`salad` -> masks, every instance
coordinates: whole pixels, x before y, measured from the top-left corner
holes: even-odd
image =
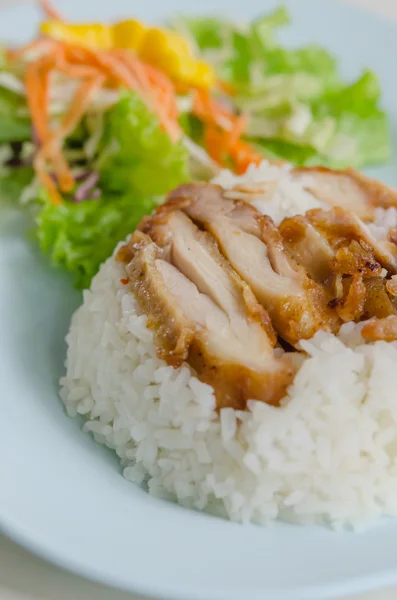
[[[164,27],[154,27],[133,19],[110,24],[71,24],[46,1],[41,1],[44,17],[38,37],[23,48],[5,48],[0,51],[0,198],[32,211],[37,239],[54,264],[72,272],[78,287],[86,287],[102,262],[113,250],[114,240],[123,238],[161,201],[166,192],[186,180],[211,178],[222,167],[241,173],[264,160],[289,161],[301,166],[357,167],[389,160],[390,144],[387,116],[380,107],[381,92],[376,75],[367,69],[355,82],[347,84],[341,80],[335,58],[318,45],[290,50],[277,43],[276,31],[289,23],[288,13],[283,7],[242,27],[221,19],[178,17]]]

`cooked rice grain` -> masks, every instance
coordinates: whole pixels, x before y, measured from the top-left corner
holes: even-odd
[[[96,440],[113,448],[121,459],[126,478],[139,484],[146,482],[150,494],[176,500],[185,506],[225,515],[234,521],[264,523],[277,518],[302,523],[326,522],[335,527],[350,525],[356,527],[381,515],[397,515],[397,344],[380,342],[364,346],[360,333],[362,325],[346,324],[338,337],[321,332],[300,346],[307,354],[281,408],[251,401],[247,413],[225,408],[218,416],[212,389],[198,380],[186,365],[175,370],[157,358],[151,332],[145,326],[146,318],[139,314],[129,286],[120,282],[126,273],[113,257],[108,259],[92,282],[91,290],[84,293],[84,302],[74,315],[68,336],[67,373],[61,382],[61,395],[70,416],[81,414],[86,418],[85,430],[92,432]],[[308,205],[296,194],[285,211],[304,212]],[[396,211],[385,216],[385,211],[379,217],[378,228],[384,228],[396,217]],[[248,173],[247,180],[260,177],[259,170],[271,179],[270,166]],[[290,185],[286,170],[281,187]],[[271,201],[276,215],[279,198]],[[282,179],[281,169],[275,174]]]

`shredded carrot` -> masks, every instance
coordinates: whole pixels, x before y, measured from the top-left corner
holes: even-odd
[[[152,91],[150,85],[147,74],[146,70],[141,60],[136,57],[133,53],[126,51],[121,50],[117,50],[112,52],[112,54],[117,60],[128,68],[134,75],[139,86],[142,91],[146,94],[150,93]]]
[[[10,49],[7,53],[7,57],[11,60],[17,60],[23,58],[25,54],[37,51],[37,53],[41,53],[43,55],[49,53],[54,49],[57,44],[55,41],[48,38],[39,38],[21,47],[17,50]]]
[[[29,65],[27,70],[25,82],[28,104],[32,117],[32,121],[38,136],[41,147],[38,152],[38,155],[46,156],[45,150],[53,138],[53,134],[49,127],[49,114],[48,110],[49,100],[49,79],[51,71],[57,63],[57,57],[43,57],[43,58]],[[69,167],[66,161],[60,152],[55,151],[52,156],[54,170],[59,182],[60,186],[63,191],[70,191],[74,185],[74,181],[71,175]],[[53,192],[54,184],[52,178],[50,187],[48,178],[44,178],[47,187],[53,198]],[[37,164],[42,165],[39,161]],[[41,178],[43,181],[43,174]]]
[[[49,76],[50,71],[54,63],[53,59],[44,57],[36,62],[30,64],[27,69],[25,80],[25,84],[27,96],[27,100],[31,115],[33,125],[36,131],[40,144],[47,143],[51,135],[48,123],[48,98]],[[62,200],[58,192],[56,184],[46,170],[44,161],[39,150],[34,161],[34,166],[37,174],[44,187],[48,190],[50,197],[54,204],[60,204]]]
[[[175,92],[171,82],[162,72],[143,62],[130,52],[120,51],[114,51],[113,54],[118,57],[121,62],[128,67],[136,79],[142,96],[147,104],[158,116],[161,124],[173,141],[177,141],[181,133],[180,128],[177,122],[178,115],[178,111],[175,98]]]
[[[231,156],[233,160],[236,170],[238,174],[243,174],[247,171],[248,167],[252,164],[258,165],[263,161],[263,157],[260,153],[256,152],[254,148],[248,143],[241,140],[231,149]]]
[[[230,128],[231,129],[236,118],[236,116],[219,102],[212,98],[210,94],[207,90],[199,89],[201,90],[196,90],[193,101],[193,113],[206,123],[220,126],[226,129]]]
[[[120,85],[123,85],[130,89],[141,90],[140,82],[127,66],[116,56],[114,56],[110,53],[98,53],[96,58],[100,70],[106,73],[112,80]]]
[[[211,158],[223,166],[228,166],[228,159],[233,165],[235,170],[239,173],[244,173],[251,163],[259,164],[263,158],[251,145],[241,139],[247,124],[247,117],[244,115],[237,115],[217,101],[205,90],[197,90],[194,97],[193,113],[205,123],[204,138],[204,144]]]
[[[159,87],[175,98],[175,88],[173,84],[169,78],[161,71],[155,67],[145,62],[145,67],[149,81],[150,83]]]
[[[48,101],[49,73],[54,64],[54,59],[45,57],[36,62],[29,64],[26,72],[25,81],[25,85],[28,105],[34,126],[39,139],[40,143],[44,143],[48,138],[49,134],[48,121]]]
[[[96,78],[83,81],[74,98],[68,112],[64,118],[60,130],[60,135],[64,138],[71,134],[86,112],[95,94],[103,85],[105,80],[105,76],[98,75]]]
[[[217,85],[220,91],[221,91],[230,96],[234,96],[238,93],[237,92],[236,88],[230,83],[222,80],[218,80]]]
[[[182,95],[188,94],[191,90],[191,88],[185,83],[178,81],[174,81],[173,83],[175,90],[176,93]]]
[[[178,111],[174,88],[170,80],[160,71],[138,59],[133,53],[121,50],[107,51],[96,51],[83,47],[71,45],[64,42],[54,42],[50,49],[48,60],[52,60],[52,68],[69,76],[83,81],[61,126],[56,132],[49,133],[48,116],[41,108],[44,91],[44,82],[35,76],[41,61],[34,61],[28,67],[26,82],[29,93],[32,117],[43,145],[40,151],[41,160],[50,162],[60,188],[64,193],[72,190],[74,183],[67,162],[62,153],[62,147],[64,140],[76,126],[85,113],[94,93],[107,81],[109,85],[123,86],[137,91],[148,106],[158,115],[161,125],[174,141],[180,138],[181,132],[178,122]],[[53,181],[46,180],[46,186],[53,197]],[[41,179],[43,180],[42,168]]]
[[[211,158],[217,163],[221,166],[227,166],[226,158],[227,150],[225,147],[224,141],[225,139],[223,133],[220,129],[211,125],[207,125],[204,130],[204,144]]]
[[[125,65],[119,60],[117,56],[109,52],[101,51],[97,51],[84,47],[64,44],[66,57],[69,64],[84,67],[88,67],[105,74],[112,80],[120,85],[124,85],[130,88],[135,88],[139,87],[136,79],[132,77],[131,73]]]
[[[237,117],[229,134],[229,145],[233,147],[238,143],[247,126],[248,119],[246,115],[242,115]]]
[[[56,185],[50,174],[47,172],[42,156],[39,154],[37,154],[34,160],[34,167],[37,175],[44,187],[48,192],[51,200],[53,204],[58,205],[62,204],[62,199],[59,193]]]
[[[68,163],[61,151],[61,140],[55,133],[53,136],[48,138],[46,144],[41,147],[38,152],[38,156],[45,161],[46,159],[50,161],[57,182],[62,192],[69,192],[73,189],[75,182],[70,170]]]
[[[62,21],[64,20],[60,13],[53,7],[51,1],[49,0],[39,0],[40,5],[43,11],[48,18],[53,20]]]
[[[163,105],[167,107],[167,111],[171,119],[177,120],[179,111],[176,100],[176,92],[173,83],[159,70],[151,65],[147,64],[145,66],[150,84],[157,92],[160,100]]]
[[[104,77],[98,74],[96,69],[85,70],[84,75],[91,74],[91,80],[84,82],[79,89],[73,102],[59,130],[55,133],[50,129],[48,108],[49,100],[49,80],[50,72],[54,69],[68,73],[72,70],[76,77],[75,67],[73,66],[69,69],[65,61],[64,49],[62,45],[58,44],[52,47],[53,52],[29,64],[26,71],[25,84],[28,104],[36,132],[41,146],[37,154],[35,165],[38,176],[47,189],[53,201],[58,204],[61,199],[55,183],[51,176],[47,173],[45,165],[46,161],[50,162],[57,182],[62,192],[70,192],[75,184],[68,163],[63,155],[61,150],[64,139],[75,128],[87,109],[93,94],[103,83]]]
[[[58,180],[61,191],[66,192],[70,192],[75,185],[75,181],[72,175],[68,164],[61,151],[62,143],[74,130],[87,110],[93,96],[103,84],[104,80],[104,76],[98,76],[94,79],[84,81],[78,89],[67,113],[64,118],[58,131],[54,132],[52,136],[41,150],[41,155],[52,159],[53,167]]]
[[[68,63],[64,60],[65,61],[59,61],[56,66],[56,70],[67,75],[73,79],[92,78],[98,75],[98,70],[92,66],[76,65]]]
[[[110,83],[136,90],[141,95],[143,92],[141,83],[138,78],[135,71],[133,72],[129,65],[119,56],[118,52],[109,52],[101,51],[97,52],[87,48],[70,46],[66,46],[66,56],[69,64],[86,68],[92,68],[98,73],[102,73],[106,75]]]
[[[119,50],[96,52],[88,48],[68,48],[68,58],[75,63],[96,65],[99,70],[106,73],[109,79],[120,85],[124,85],[128,88],[136,90],[147,104],[158,116],[163,127],[175,142],[180,136],[180,130],[177,120],[178,113],[175,98],[171,82],[167,85],[165,84],[166,76],[151,68],[132,53]],[[162,90],[168,89],[169,96],[165,104],[163,96],[158,102],[156,97],[157,81],[162,86]],[[169,114],[167,109],[174,101],[173,114]]]
[[[176,95],[179,90],[178,85],[170,80],[162,71],[144,62],[131,51],[119,49],[97,51],[85,47],[46,38],[40,38],[20,49],[9,53],[13,59],[28,57],[25,79],[27,99],[32,121],[40,142],[34,165],[38,176],[48,191],[53,202],[58,205],[62,200],[59,190],[65,193],[71,192],[75,184],[70,167],[63,153],[64,142],[77,126],[91,104],[94,94],[104,85],[117,88],[122,86],[136,91],[149,108],[158,116],[161,125],[173,141],[180,139],[182,132],[178,122],[179,113]],[[206,89],[194,89],[193,112],[204,124],[204,143],[210,156],[221,165],[234,165],[236,172],[243,172],[251,162],[258,162],[262,157],[242,138],[247,122],[245,115],[238,115],[229,107],[215,98]],[[49,94],[50,78],[52,72],[58,72],[80,82],[74,97],[60,125],[55,128],[51,124],[49,112]],[[61,17],[48,0],[41,0],[41,6],[50,18],[61,21]],[[218,81],[218,89],[231,95],[233,91],[227,83]],[[192,92],[191,88],[186,88],[184,92]]]

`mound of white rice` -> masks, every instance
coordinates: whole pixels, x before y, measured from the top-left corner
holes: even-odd
[[[279,409],[252,400],[246,413],[224,408],[218,416],[212,389],[198,380],[186,365],[175,370],[157,358],[151,332],[145,327],[146,317],[139,314],[130,287],[120,283],[125,271],[112,257],[103,265],[90,290],[84,293],[84,302],[74,315],[68,337],[67,373],[61,382],[61,395],[70,416],[81,414],[86,418],[85,430],[93,433],[96,440],[114,449],[121,459],[126,478],[140,484],[145,482],[151,494],[176,500],[186,506],[223,514],[236,521],[264,523],[276,518],[304,523],[327,522],[336,528],[348,524],[356,527],[380,515],[397,515],[397,344],[378,343],[363,345],[359,326],[346,324],[338,337],[320,332],[312,340],[301,343],[306,353],[294,382]],[[263,166],[247,174],[246,179],[264,177],[278,179],[279,196],[294,187],[287,170]],[[289,201],[295,213],[307,210],[307,204],[318,202],[301,190]],[[396,219],[396,212],[383,211],[376,226],[380,230]],[[280,201],[276,198],[265,205],[270,207]]]
[[[264,162],[260,167],[251,165],[245,175],[241,176],[235,175],[228,170],[222,170],[213,181],[227,190],[239,184],[243,184],[254,189],[263,187],[270,191],[266,195],[267,200],[260,199],[254,199],[251,204],[260,211],[265,213],[271,217],[277,225],[285,218],[294,216],[315,208],[322,208],[326,206],[304,189],[303,184],[310,184],[310,174],[299,182],[293,178],[290,165],[276,166]]]

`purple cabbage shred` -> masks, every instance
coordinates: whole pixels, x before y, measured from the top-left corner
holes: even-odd
[[[99,174],[95,172],[90,172],[85,178],[75,191],[74,198],[74,203],[79,203],[89,199],[94,199],[99,197],[101,193],[99,189],[94,189],[97,185],[99,181]],[[96,194],[99,192],[99,195]]]

